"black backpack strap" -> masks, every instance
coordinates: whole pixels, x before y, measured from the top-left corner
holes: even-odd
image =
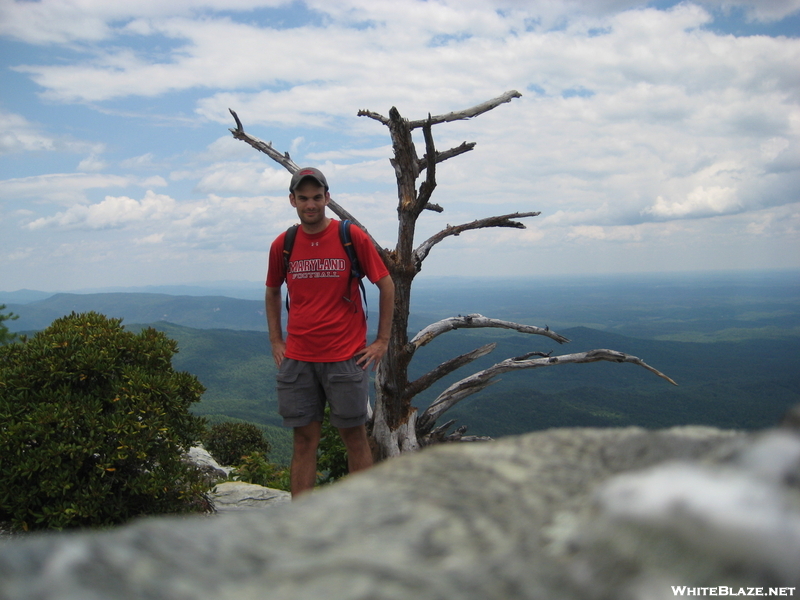
[[[283,248],[284,280],[288,282],[288,277],[290,266],[290,258],[293,247],[299,226],[300,225],[294,225],[287,229],[284,239]],[[287,312],[289,311],[289,305],[288,286],[287,284],[286,305]]]
[[[358,279],[358,283],[361,290],[361,294],[364,304],[364,310],[365,318],[368,314],[368,308],[365,288],[363,282],[363,278],[365,274],[360,264],[352,239],[350,231],[352,224],[351,220],[345,219],[340,222],[339,229],[340,239],[350,262],[350,282],[354,278]],[[351,301],[348,297],[346,300]]]

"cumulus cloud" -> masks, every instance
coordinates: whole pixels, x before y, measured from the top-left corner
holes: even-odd
[[[286,203],[285,198],[275,198],[236,196],[223,197],[212,195],[200,200],[180,201],[166,194],[159,194],[149,189],[140,200],[126,196],[108,196],[99,202],[90,204],[75,204],[52,215],[29,220],[25,226],[28,231],[34,232],[42,230],[63,231],[99,231],[112,229],[131,232],[132,242],[140,246],[187,247],[241,249],[265,251],[265,232],[267,228],[275,234],[290,224],[278,218]]]
[[[174,211],[175,201],[167,195],[158,195],[149,190],[143,199],[139,201],[126,197],[107,197],[100,203],[88,205],[75,205],[66,210],[53,216],[36,219],[27,225],[28,229],[34,230],[49,226],[54,226],[62,228],[75,228],[98,229],[121,227],[130,223],[138,222],[148,219],[157,220]]]
[[[659,196],[654,204],[643,211],[659,218],[678,218],[724,214],[741,210],[742,206],[736,195],[736,190],[732,188],[714,187],[709,188],[699,187],[689,193],[685,199],[670,201]]]

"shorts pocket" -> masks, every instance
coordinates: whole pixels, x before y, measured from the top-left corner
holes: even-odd
[[[299,376],[299,372],[279,372],[276,376],[277,383],[279,388],[283,385],[289,385],[294,384],[297,380]]]
[[[278,411],[281,416],[288,419],[300,417],[304,416],[303,403],[304,394],[297,384],[300,376],[300,372],[279,372],[276,376],[277,385]]]
[[[329,380],[331,384],[354,383],[359,383],[363,381],[365,375],[363,371],[347,373],[339,373],[329,374]]]
[[[331,373],[327,374],[329,394],[329,399],[332,415],[339,422],[343,424],[352,419],[363,419],[367,413],[368,391],[368,376],[362,369],[356,371],[340,373]]]

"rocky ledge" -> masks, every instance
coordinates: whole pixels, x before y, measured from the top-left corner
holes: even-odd
[[[282,503],[266,511],[234,511],[222,518],[152,518],[104,533],[27,536],[0,544],[0,600],[83,599],[246,600],[265,599],[504,599],[671,599],[678,595],[710,595],[761,588],[765,595],[799,595],[800,577],[800,435],[790,427],[751,434],[698,427],[687,427],[658,431],[638,429],[557,429],[480,444],[453,444],[394,459],[292,503]]]

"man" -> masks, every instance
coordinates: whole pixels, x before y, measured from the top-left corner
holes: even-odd
[[[371,365],[375,369],[388,349],[394,303],[394,285],[386,267],[366,234],[356,226],[351,226],[351,236],[358,261],[367,277],[380,291],[378,333],[374,342],[366,345],[366,322],[357,280],[350,275],[350,261],[339,237],[339,222],[328,217],[325,208],[331,200],[327,180],[317,168],[303,168],[292,176],[289,199],[300,220],[287,274],[283,256],[285,232],[273,242],[270,250],[265,303],[273,356],[278,368],[277,381],[279,408],[285,426],[293,427],[293,454],[291,466],[291,488],[293,497],[311,489],[316,479],[317,453],[326,401],[331,407],[330,423],[338,429],[347,450],[349,472],[354,472],[372,466],[372,458],[365,427],[367,418],[369,378],[366,371]],[[281,322],[281,286],[285,279],[288,292],[288,317],[287,336],[284,341]]]

